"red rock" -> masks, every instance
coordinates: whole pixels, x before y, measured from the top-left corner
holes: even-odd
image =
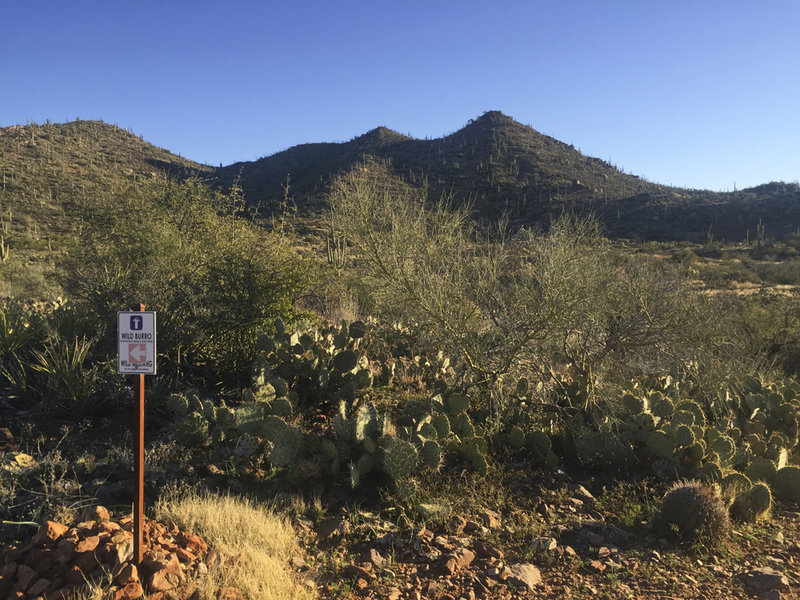
[[[82,521],[99,521],[106,520],[110,519],[110,515],[108,510],[102,506],[95,506],[88,509],[81,514],[79,518]]]
[[[172,554],[167,566],[154,572],[148,579],[148,590],[152,592],[162,592],[174,589],[181,585],[185,581],[185,576],[182,568],[176,556]]]
[[[182,546],[196,555],[204,555],[208,548],[206,542],[199,536],[183,532],[179,532],[175,540]]]
[[[75,548],[75,552],[80,553],[92,552],[96,549],[99,544],[100,540],[97,535],[92,535],[78,542]]]
[[[46,521],[41,526],[30,542],[34,545],[47,545],[55,543],[68,529],[68,527],[62,524],[52,521]]]
[[[180,561],[182,562],[191,564],[197,560],[197,558],[194,554],[187,550],[181,547],[176,547],[175,551],[174,551]]]
[[[216,600],[244,600],[244,596],[238,588],[232,587],[225,587],[218,589],[215,596]]]
[[[62,539],[57,544],[53,553],[53,558],[56,563],[63,565],[67,564],[73,558],[76,545],[76,542],[71,539]]]
[[[12,595],[16,592],[25,592],[34,580],[36,577],[36,572],[31,568],[26,565],[19,565],[17,569],[16,578],[15,582],[12,588]]]
[[[144,590],[139,582],[131,582],[113,592],[111,596],[111,600],[136,600],[144,595]]]
[[[500,514],[493,510],[485,509],[478,516],[483,525],[490,529],[495,529],[500,527],[501,523],[501,518]]]
[[[51,581],[45,578],[41,578],[36,581],[29,587],[27,591],[27,595],[36,597],[46,590],[50,585]]]
[[[85,552],[83,553],[76,553],[76,557],[73,564],[80,568],[85,573],[89,573],[101,565],[93,552]]]
[[[120,567],[113,580],[116,585],[125,586],[131,583],[138,582],[139,580],[139,576],[137,566],[131,563],[128,563]]]
[[[105,532],[111,534],[121,530],[121,526],[113,521],[104,521],[100,523],[98,528],[100,532]]]

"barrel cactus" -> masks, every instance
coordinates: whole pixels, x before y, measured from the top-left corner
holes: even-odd
[[[724,539],[730,531],[729,515],[726,506],[710,489],[698,481],[690,481],[676,483],[663,497],[661,507],[661,514],[664,520],[671,525],[676,526],[681,536],[707,543],[715,543]]]

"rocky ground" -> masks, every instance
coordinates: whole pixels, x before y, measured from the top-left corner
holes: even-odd
[[[316,580],[321,598],[357,597],[394,600],[495,598],[509,600],[526,598],[575,599],[581,598],[724,599],[800,599],[800,514],[795,507],[776,507],[770,520],[754,524],[734,524],[731,536],[721,547],[708,548],[680,541],[649,521],[626,527],[604,499],[595,497],[584,485],[564,480],[563,485],[540,497],[535,515],[541,526],[537,535],[528,535],[537,528],[523,525],[513,510],[480,509],[470,514],[454,514],[439,524],[403,528],[371,514],[347,512],[315,522],[299,516],[294,521],[305,542],[307,557],[296,559],[294,566],[301,576]]]
[[[400,502],[384,487],[354,494],[347,485],[333,485],[321,496],[309,495],[299,502],[284,482],[273,480],[251,488],[245,474],[231,475],[212,465],[178,463],[157,481],[160,486],[166,478],[194,471],[199,485],[264,497],[290,515],[303,550],[288,567],[321,598],[430,599],[449,600],[545,598],[556,599],[608,598],[685,599],[800,599],[800,506],[775,503],[770,519],[754,523],[734,523],[730,537],[720,546],[709,548],[679,538],[658,522],[658,506],[668,482],[630,476],[608,477],[566,468],[530,472],[526,464],[509,464],[483,478],[469,473],[419,482],[419,499]],[[110,516],[97,507],[68,524],[45,523],[33,537],[15,539],[0,550],[0,598],[57,600],[82,583],[84,574],[107,576],[109,599],[132,600],[147,592],[153,600],[190,599],[211,560],[248,560],[244,557],[221,557],[191,532],[182,532],[170,523],[148,522],[146,559],[137,570],[130,568],[131,523],[124,498],[111,503]],[[128,488],[127,469],[110,470],[94,497],[104,497]],[[91,490],[101,466],[75,484]],[[237,590],[219,590],[219,599],[236,600]],[[31,490],[17,493],[14,502],[26,502]]]

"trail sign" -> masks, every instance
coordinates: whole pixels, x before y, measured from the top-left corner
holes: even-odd
[[[156,316],[154,311],[130,312],[119,311],[118,316],[118,373],[125,374],[145,374],[154,375],[156,371]]]

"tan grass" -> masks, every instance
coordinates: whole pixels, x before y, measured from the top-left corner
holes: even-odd
[[[221,556],[240,560],[223,562],[220,567],[209,569],[209,574],[205,581],[199,582],[201,598],[212,598],[219,587],[236,586],[251,600],[311,599],[315,595],[292,578],[288,560],[297,549],[296,537],[290,524],[269,507],[241,497],[184,491],[165,494],[156,505],[156,517],[160,520],[172,520],[184,530],[202,536]]]

